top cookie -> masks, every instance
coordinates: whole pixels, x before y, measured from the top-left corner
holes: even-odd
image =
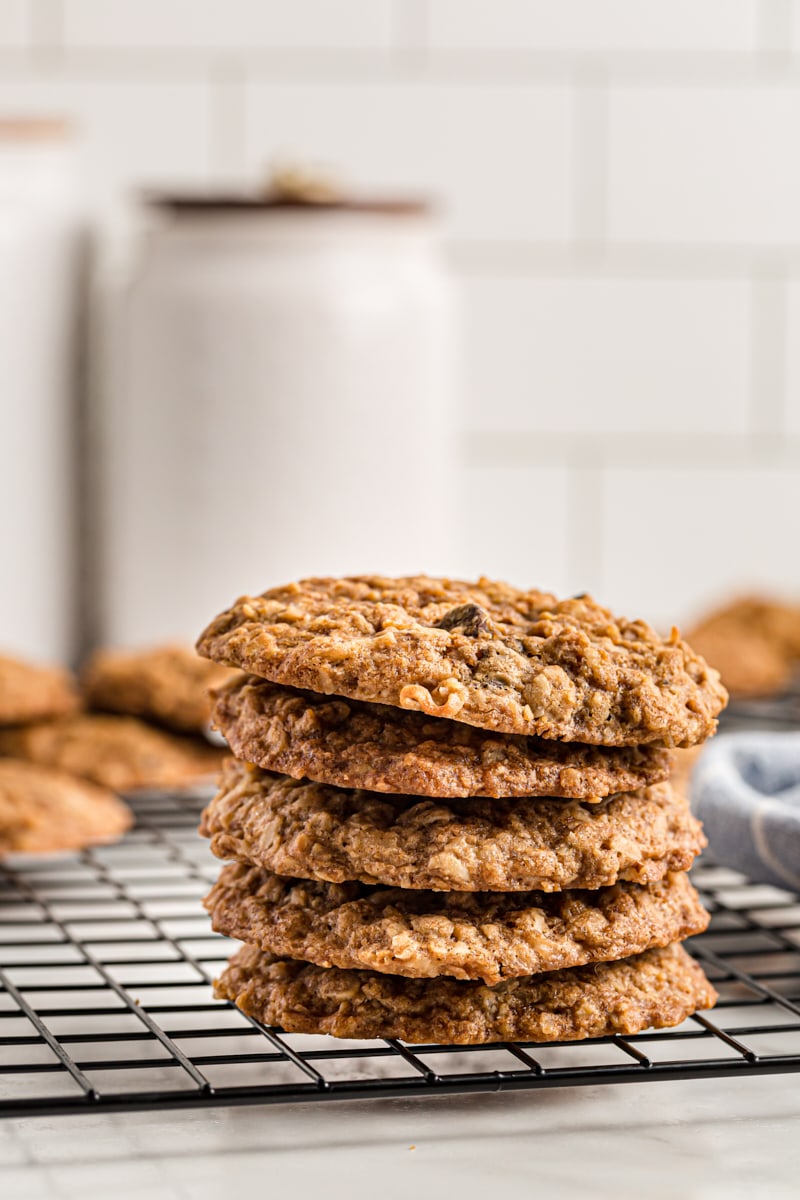
[[[342,579],[311,579],[241,599],[210,623],[196,646],[204,656],[290,686],[398,706],[492,730],[601,745],[658,744],[688,746],[708,738],[728,697],[717,675],[674,631],[666,641],[644,622],[617,619],[586,596],[560,601],[547,593],[520,590],[484,579],[475,584],[443,579],[362,577]]]
[[[83,673],[83,684],[89,706],[93,708],[128,715],[148,718],[181,732],[202,732],[208,724],[210,713],[209,688],[223,683],[232,674],[227,669],[200,658],[192,649],[181,646],[163,646],[145,650],[99,650],[88,660]]]
[[[0,656],[0,725],[13,725],[70,714],[79,708],[79,698],[70,675],[66,670],[56,667],[39,666],[9,656]]]
[[[468,797],[555,796],[594,801],[612,793],[632,791],[669,777],[674,754],[659,747],[597,747],[493,732],[394,707],[300,691],[237,673],[237,677],[212,693],[214,722],[235,755],[241,760],[297,778],[372,791],[450,798]]]

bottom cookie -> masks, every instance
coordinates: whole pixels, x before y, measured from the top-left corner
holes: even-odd
[[[280,1027],[287,1032],[323,1034],[352,1039],[397,1038],[411,1043],[476,1044],[501,1041],[560,1042],[618,1034],[634,1034],[646,1028],[676,1026],[696,1010],[712,1007],[718,996],[700,968],[678,944],[627,959],[505,981],[495,987],[447,978],[411,979],[365,971],[325,968],[290,959],[278,959],[247,945],[234,956],[214,987],[218,998],[232,1001],[246,1014],[267,1025]]]

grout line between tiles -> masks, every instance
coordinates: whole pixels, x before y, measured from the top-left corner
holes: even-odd
[[[772,33],[759,35],[768,43],[761,51],[700,52],[672,51],[540,51],[512,48],[492,50],[449,50],[429,47],[424,29],[426,8],[422,0],[409,0],[420,15],[413,19],[405,15],[396,20],[393,45],[352,49],[322,46],[253,48],[244,40],[229,50],[240,57],[249,77],[262,80],[318,80],[332,83],[385,80],[390,83],[416,82],[421,75],[428,81],[467,87],[575,85],[590,76],[605,78],[609,87],[730,87],[745,90],[773,85],[800,88],[800,54],[793,51],[775,53],[768,48]],[[61,0],[34,0],[31,50],[58,50],[59,69],[82,77],[169,74],[205,77],[218,51],[214,47],[88,46],[69,44],[63,37]],[[2,65],[24,71],[32,65],[29,51],[8,48],[0,53]],[[424,32],[412,33],[417,24]]]
[[[800,468],[800,434],[776,434],[658,433],[609,434],[598,430],[578,434],[540,431],[529,429],[503,430],[467,430],[462,431],[459,441],[461,461],[468,465],[506,465],[549,464],[561,459],[570,471],[601,463],[603,468],[625,469],[647,466],[693,471],[716,469],[736,471],[767,466],[792,470]]]

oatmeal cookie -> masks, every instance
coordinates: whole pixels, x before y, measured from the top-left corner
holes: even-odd
[[[20,728],[0,730],[0,754],[10,755],[43,765],[51,766],[119,791],[130,791],[139,788],[178,787],[191,784],[216,773],[222,760],[222,752],[199,739],[184,738],[151,727],[133,717],[89,714]]]
[[[647,884],[663,878],[670,871],[686,870],[705,843],[700,824],[691,814],[685,800],[674,795],[668,782],[609,797],[595,804],[555,799],[473,799],[440,801],[347,790],[296,780],[229,759],[223,767],[219,792],[203,813],[201,828],[217,858],[250,862],[285,876],[333,882],[359,881],[403,888],[445,891],[552,891],[609,886],[621,880]]]
[[[560,601],[546,593],[520,590],[484,579],[472,584],[443,579],[362,577],[346,579],[309,579],[253,597],[243,597],[211,623],[197,643],[201,655],[285,685],[405,708],[495,731],[602,745],[690,745],[709,737],[727,697],[717,675],[674,631],[666,641],[644,622],[618,619],[586,596]]]
[[[700,968],[678,944],[616,962],[596,964],[506,981],[494,986],[445,978],[411,979],[373,972],[325,968],[269,955],[247,945],[234,956],[214,987],[218,998],[232,1001],[246,1014],[263,1023],[291,1032],[333,1035],[342,1038],[398,1038],[410,1043],[471,1044],[506,1041],[547,1043],[615,1035],[631,1035],[651,1027],[660,1028],[678,1025],[696,1010],[712,1007],[718,996]]]
[[[418,978],[444,976],[482,981],[490,986],[511,978],[628,957],[657,946],[664,946],[705,930],[709,919],[686,873],[672,874],[649,886],[625,883],[592,891],[501,893],[430,892],[370,887],[358,883],[336,884],[291,880],[245,864],[229,864],[204,901],[216,931],[278,956],[304,960],[320,966],[370,970]]]
[[[0,857],[15,852],[38,853],[77,849],[96,843],[116,840],[132,825],[132,813],[112,792],[64,773],[24,761],[0,758]]]
[[[773,695],[786,689],[790,684],[794,670],[800,661],[800,606],[792,606],[758,598],[744,598],[716,611],[695,627],[691,635],[693,643],[720,673],[724,683],[732,695],[743,698]]]
[[[632,790],[667,778],[671,767],[670,752],[658,747],[601,747],[562,743],[523,735],[500,734],[394,707],[300,691],[241,674],[212,693],[214,722],[238,758],[268,769],[337,786],[438,797],[551,795],[592,801],[615,792]]]
[[[78,693],[71,676],[66,670],[56,667],[35,665],[9,656],[0,655],[0,726],[22,724],[39,720],[67,715],[77,711],[80,705]]]
[[[209,687],[221,684],[235,673],[201,658],[191,648],[180,646],[163,646],[145,650],[99,650],[89,660],[84,668],[82,680],[87,703],[91,708],[150,719],[182,733],[201,733],[208,726],[210,715]]]
[[[789,685],[793,673],[791,664],[774,645],[758,632],[745,633],[732,630],[725,632],[721,627],[698,632],[694,638],[694,643],[719,672],[731,696],[738,698],[754,698],[774,695],[783,692]]]
[[[791,604],[764,596],[741,597],[706,620],[705,627],[732,624],[738,626],[740,630],[758,632],[789,660],[800,660],[800,604]]]

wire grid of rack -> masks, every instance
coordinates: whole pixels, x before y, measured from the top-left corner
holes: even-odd
[[[721,994],[718,1008],[697,1014],[676,1029],[552,1046],[506,1043],[482,1047],[409,1046],[397,1041],[350,1042],[267,1029],[212,997],[211,982],[235,944],[213,933],[199,901],[219,869],[196,830],[202,795],[150,794],[136,800],[137,826],[121,843],[55,859],[30,859],[0,868],[0,1115],[167,1108],[518,1089],[800,1070],[800,895],[754,885],[727,869],[700,863],[693,877],[713,915],[709,931],[688,944]]]

